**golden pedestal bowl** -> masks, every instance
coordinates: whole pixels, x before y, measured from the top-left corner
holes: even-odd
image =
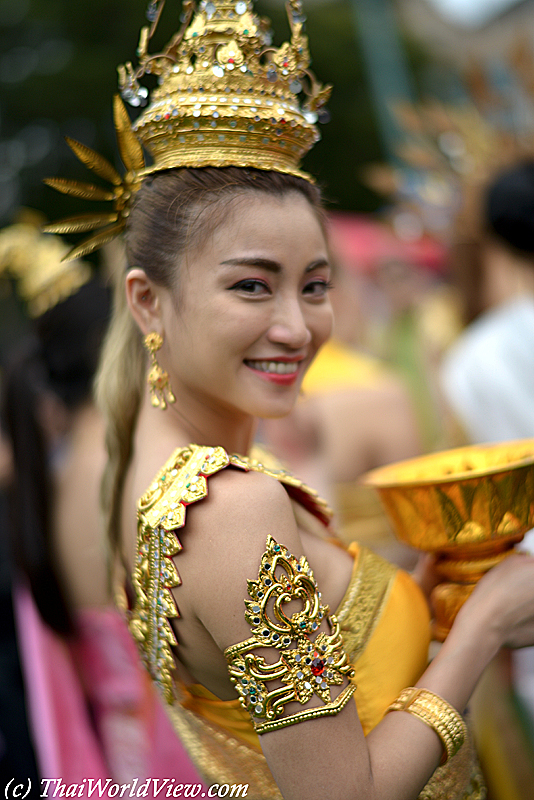
[[[399,540],[422,551],[435,554],[437,573],[443,580],[432,592],[432,602],[435,614],[434,635],[440,641],[444,640],[461,606],[485,572],[509,555],[528,530],[534,527],[534,439],[494,444],[471,446],[440,452],[393,464],[369,472],[363,479],[364,483],[376,488]]]

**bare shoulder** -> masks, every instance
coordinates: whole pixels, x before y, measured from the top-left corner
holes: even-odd
[[[226,469],[208,479],[208,498],[188,507],[186,528],[180,537],[184,549],[175,559],[183,583],[178,592],[182,602],[187,598],[188,611],[193,612],[211,634],[221,649],[250,635],[243,618],[243,603],[247,589],[247,580],[257,578],[261,557],[266,548],[267,537],[271,536],[296,553],[303,553],[302,545],[289,498],[283,486],[275,479],[260,473]]]
[[[248,472],[230,468],[222,471],[208,480],[208,495],[207,499],[189,508],[188,528],[191,532],[191,538],[195,538],[199,542],[209,540],[215,549],[252,546],[256,541],[265,542],[265,525],[269,526],[270,532],[284,523],[296,530],[291,504],[286,491],[279,481],[262,473],[252,471]],[[218,533],[217,538],[212,537],[215,529]]]

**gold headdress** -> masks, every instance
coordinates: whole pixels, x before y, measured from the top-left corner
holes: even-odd
[[[59,237],[42,234],[36,226],[28,223],[19,223],[6,228],[0,232],[0,274],[5,273],[17,281],[17,293],[24,302],[31,317],[38,317],[74,293],[91,278],[92,271],[89,265],[79,260],[66,264],[63,260],[68,252],[68,248]]]
[[[156,55],[148,54],[148,44],[157,26],[165,0],[151,0],[146,14],[152,25],[142,28],[138,50],[139,65],[135,70],[130,62],[118,68],[121,96],[133,106],[145,105],[149,91],[138,81],[148,73],[158,76],[158,86],[152,93],[150,103],[133,125],[120,98],[115,97],[114,114],[120,153],[127,170],[125,178],[121,178],[111,164],[89,148],[67,138],[68,143],[83,163],[114,185],[111,193],[93,185],[58,179],[47,179],[48,184],[64,193],[95,200],[114,200],[114,211],[110,214],[80,215],[47,226],[46,230],[58,233],[84,232],[109,225],[71,251],[70,257],[80,256],[105,244],[125,227],[131,199],[146,176],[156,171],[180,167],[219,167],[236,166],[278,171],[311,179],[299,169],[300,160],[320,137],[315,125],[332,87],[319,85],[308,68],[310,61],[307,38],[303,32],[304,18],[300,0],[287,0],[291,39],[278,48],[273,48],[267,21],[255,15],[251,3],[246,0],[202,0],[197,11],[193,0],[184,0],[183,24],[164,50]],[[143,146],[154,159],[150,167],[144,164]],[[303,92],[308,96],[304,105],[300,105],[299,96]]]

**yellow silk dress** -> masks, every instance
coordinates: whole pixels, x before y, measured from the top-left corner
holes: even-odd
[[[193,762],[207,784],[248,784],[247,796],[253,800],[276,800],[281,796],[267,765],[249,714],[239,700],[223,701],[199,684],[185,686],[176,680],[174,664],[176,640],[170,621],[177,613],[171,589],[181,583],[176,567],[182,547],[176,532],[185,526],[188,505],[206,498],[208,480],[216,480],[217,473],[226,468],[262,472],[281,482],[290,496],[298,525],[323,537],[332,537],[332,547],[340,544],[331,536],[328,526],[330,515],[328,507],[315,492],[284,470],[271,469],[256,460],[228,454],[224,449],[191,445],[174,452],[138,503],[138,533],[136,563],[132,577],[135,599],[129,615],[129,625],[150,674],[166,700],[170,717]],[[430,633],[430,620],[426,601],[419,588],[408,575],[369,550],[353,543],[348,549],[355,561],[352,576],[344,597],[335,613],[340,626],[344,648],[355,672],[351,680],[356,687],[354,697],[365,734],[380,721],[389,705],[406,686],[413,685],[426,667]],[[469,742],[446,765],[437,769],[431,781],[420,796],[422,800],[476,800],[486,797]]]

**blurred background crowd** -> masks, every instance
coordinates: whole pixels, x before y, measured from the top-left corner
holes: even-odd
[[[367,470],[397,460],[461,444],[534,437],[534,0],[308,0],[306,11],[315,74],[335,87],[319,143],[304,164],[325,188],[335,272],[332,296],[336,319],[334,335],[307,376],[301,401],[290,418],[261,426],[263,443],[332,502],[343,538],[359,540],[410,569],[415,555],[396,542],[375,495],[357,480]],[[0,637],[0,779],[38,775],[40,766],[21,663],[33,657],[16,646],[12,578],[24,571],[46,622],[60,635],[69,634],[69,600],[62,576],[82,555],[88,575],[92,558],[105,558],[100,547],[73,534],[73,504],[78,515],[102,452],[96,453],[89,467],[81,460],[99,435],[99,423],[90,399],[91,380],[108,311],[108,287],[122,263],[120,250],[114,247],[73,266],[59,263],[68,245],[39,231],[42,224],[72,213],[71,201],[42,184],[45,177],[87,178],[63,141],[68,135],[118,162],[111,112],[118,61],[131,57],[146,8],[145,0],[94,0],[90,3],[55,0],[0,0],[0,382],[3,396],[0,459]],[[480,752],[493,800],[528,800],[534,793],[534,660],[528,652],[515,659],[502,655],[483,681],[473,707]],[[281,42],[288,34],[282,1],[260,0],[255,10],[270,18]],[[22,507],[35,509],[14,533],[18,546],[9,545],[8,495]],[[163,43],[176,28],[176,9],[170,0],[158,34]],[[24,601],[18,602],[18,625],[26,625]]]

